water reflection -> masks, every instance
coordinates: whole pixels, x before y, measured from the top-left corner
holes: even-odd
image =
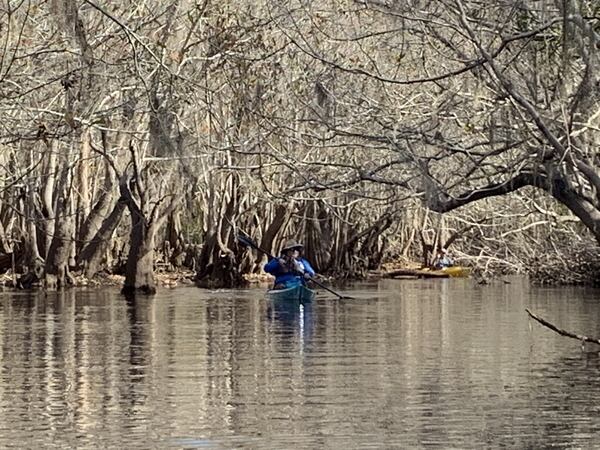
[[[357,286],[352,293],[356,300],[318,299],[311,305],[276,305],[265,301],[262,290],[208,292],[191,288],[166,291],[157,296],[125,299],[115,291],[72,291],[50,294],[0,293],[0,447],[35,447],[338,448],[342,447],[401,448],[470,448],[493,447],[539,448],[547,446],[593,448],[600,431],[600,407],[593,399],[600,394],[600,366],[597,350],[579,351],[579,342],[566,339],[536,325],[530,326],[524,310],[526,306],[566,329],[589,335],[599,335],[597,291],[536,289],[518,280],[508,285],[475,286],[464,280],[392,281]]]
[[[281,330],[292,332],[300,330],[302,334],[309,333],[312,328],[313,322],[313,316],[314,312],[312,303],[300,304],[293,302],[275,302],[267,300],[267,318],[272,322],[279,323]]]
[[[267,307],[267,317],[272,326],[270,331],[276,343],[274,344],[282,351],[287,351],[291,349],[298,352],[300,355],[304,353],[311,340],[314,323],[314,311],[312,303],[302,304],[294,302],[278,302],[268,300]]]

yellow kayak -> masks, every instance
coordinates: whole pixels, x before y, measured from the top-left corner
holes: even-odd
[[[428,268],[418,269],[405,269],[395,270],[388,273],[385,276],[390,278],[401,277],[437,278],[449,278],[447,277],[466,278],[469,276],[469,269],[461,266],[452,266],[441,269],[432,269]]]
[[[452,266],[450,267],[444,268],[439,270],[435,270],[435,272],[440,272],[446,274],[450,277],[465,278],[469,276],[469,269],[465,267],[457,266]]]

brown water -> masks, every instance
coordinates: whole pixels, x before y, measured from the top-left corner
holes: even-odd
[[[323,294],[309,309],[273,310],[260,289],[214,292],[192,288],[161,290],[157,296],[127,302],[116,290],[74,291],[58,294],[0,293],[0,447],[41,448],[349,448],[596,448],[600,447],[600,359],[596,348],[581,350],[579,344],[528,321],[526,306],[565,329],[600,336],[599,290],[533,288],[518,280],[481,287],[467,280],[387,281],[346,290],[356,300],[339,300]]]

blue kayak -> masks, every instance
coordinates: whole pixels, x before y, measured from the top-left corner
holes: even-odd
[[[311,302],[315,297],[316,293],[312,290],[303,285],[299,285],[284,289],[274,289],[267,291],[267,296],[272,300],[278,302],[284,302],[307,303]]]

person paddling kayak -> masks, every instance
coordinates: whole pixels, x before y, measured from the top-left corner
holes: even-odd
[[[275,282],[274,289],[286,289],[301,284],[306,284],[307,280],[315,276],[315,272],[311,265],[306,259],[302,257],[303,245],[292,239],[285,242],[280,252],[280,257],[271,259],[265,266],[263,270],[275,276]]]
[[[448,254],[448,251],[444,248],[439,249],[437,254],[433,266],[434,269],[444,269],[450,267],[454,265],[453,261]]]

